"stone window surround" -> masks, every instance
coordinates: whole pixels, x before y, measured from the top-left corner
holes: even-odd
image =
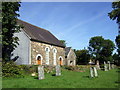
[[[57,51],[55,47],[53,50],[53,65],[56,65],[56,57],[57,53],[56,55]]]
[[[50,48],[49,47],[45,47],[46,54],[45,59],[46,57],[46,64],[49,65],[49,56]]]

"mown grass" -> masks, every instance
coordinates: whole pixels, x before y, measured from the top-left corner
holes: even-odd
[[[53,76],[50,74],[45,74],[45,79],[43,80],[38,80],[37,77],[27,76],[23,78],[3,78],[3,83],[2,81],[3,88],[118,88],[118,69],[114,69],[107,71],[103,71],[99,70],[98,73],[99,73],[99,77],[97,78],[89,78],[89,71],[88,69],[84,71],[86,72],[80,72],[70,71],[63,69],[62,71],[62,75],[60,76]]]

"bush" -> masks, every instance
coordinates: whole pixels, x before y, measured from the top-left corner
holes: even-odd
[[[20,65],[20,66],[23,70],[24,74],[30,74],[36,72],[37,74],[38,70],[37,69],[38,65]]]
[[[47,73],[54,73],[55,71],[55,66],[49,66],[45,65],[44,68],[44,72]]]
[[[64,68],[68,70],[77,71],[81,69],[77,66],[65,66]]]
[[[11,61],[10,62],[4,63],[2,65],[2,76],[5,77],[24,77],[23,72],[23,71],[19,65],[15,65],[15,63]]]

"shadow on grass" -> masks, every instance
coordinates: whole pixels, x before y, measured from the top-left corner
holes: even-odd
[[[37,75],[35,78],[34,76],[34,79],[38,79]]]
[[[90,76],[83,76],[83,78],[90,78]]]
[[[52,76],[56,76],[56,74],[52,74]]]
[[[120,84],[120,81],[115,81],[116,84]]]
[[[118,73],[120,73],[120,71],[115,71]]]

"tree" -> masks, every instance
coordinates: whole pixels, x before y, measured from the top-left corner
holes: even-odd
[[[115,47],[114,43],[110,40],[109,39],[105,40],[102,36],[95,36],[97,37],[92,37],[89,42],[89,47],[88,48],[90,52],[91,56],[95,58],[95,61],[99,60],[101,64],[102,62],[103,64],[103,60],[104,61],[112,60],[112,54]]]
[[[102,50],[104,41],[104,38],[101,36],[95,36],[97,37],[92,37],[89,42],[89,47],[88,48],[90,53],[93,58],[94,56],[96,60],[99,60],[100,58],[100,54]]]
[[[112,5],[113,10],[109,13],[108,12],[108,16],[111,18],[109,19],[115,20],[116,20],[116,21],[120,26],[120,1],[116,2],[113,2]]]
[[[2,35],[1,37],[2,33],[2,13],[1,15],[2,10],[2,6],[0,4],[0,60],[1,62],[2,54]]]
[[[19,14],[17,12],[19,11],[20,3],[21,2],[3,2],[2,5],[2,41],[3,39],[2,44],[2,60],[6,62],[9,61],[10,61],[12,54],[13,51],[18,44],[18,39],[19,41],[18,37],[14,37],[14,33],[16,33],[20,31],[21,26],[18,26],[17,23],[17,17],[19,17]]]
[[[65,40],[59,40],[66,48],[66,44],[67,44]]]
[[[112,55],[114,48],[115,50],[115,45],[114,44],[111,40],[107,39],[108,40],[104,40],[103,48],[102,49],[100,55],[101,56],[100,59],[101,63],[104,59],[104,61],[109,61],[107,60],[112,61],[113,61]],[[102,58],[101,59],[101,57],[102,57]],[[103,59],[103,60],[102,61],[102,59]]]
[[[119,35],[115,37],[117,38],[115,39],[118,49],[117,50],[120,58],[120,35]]]
[[[117,65],[120,66],[119,57],[119,55],[115,53],[116,54],[113,54],[114,65],[115,64]]]
[[[108,16],[111,18],[109,19],[116,20],[116,22],[118,25],[118,29],[119,29],[118,33],[118,37],[117,35],[115,40],[118,48],[119,49],[117,49],[119,57],[119,61],[120,59],[120,1],[116,2],[113,2],[112,5],[113,10],[109,13],[108,12]]]
[[[88,63],[90,59],[89,51],[85,49],[81,50],[74,50],[77,57],[76,60],[77,58],[76,62],[77,60],[77,64],[80,64],[78,65],[83,64],[88,64]]]

